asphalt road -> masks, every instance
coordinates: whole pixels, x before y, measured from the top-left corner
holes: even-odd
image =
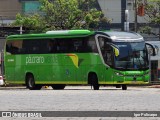
[[[41,90],[34,90],[36,91],[29,90],[24,88],[26,87],[0,87],[0,111],[160,111],[160,88],[137,87],[128,87],[128,90],[124,91],[119,88],[111,87],[100,87],[100,90],[95,91],[90,89],[90,86],[68,86],[63,90],[53,90],[49,87],[48,89],[44,88]],[[75,118],[75,119],[82,120],[88,120],[93,119],[86,117],[88,118]],[[99,119],[103,120],[103,118],[93,118],[99,120]],[[69,117],[68,120],[74,120],[74,119]],[[62,119],[64,120],[66,118],[55,118],[58,119]],[[118,118],[113,119],[109,118],[109,119],[114,120]],[[52,119],[50,118],[45,118],[48,119]],[[155,120],[159,119],[155,118]],[[125,117],[124,120],[126,119]],[[152,120],[154,119],[153,117]]]

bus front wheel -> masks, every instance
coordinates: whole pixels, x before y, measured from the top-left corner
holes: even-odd
[[[65,88],[65,84],[54,84],[56,85],[52,85],[52,88],[56,90],[60,90]]]
[[[122,90],[127,90],[127,85],[122,85]]]
[[[90,78],[91,80],[91,85],[93,86],[94,90],[99,90],[99,88],[98,79],[96,74],[92,74]]]
[[[27,89],[28,88],[31,90],[39,90],[43,87],[40,85],[36,85],[35,82],[33,75],[27,75],[26,80]]]

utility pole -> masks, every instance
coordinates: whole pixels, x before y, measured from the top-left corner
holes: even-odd
[[[125,10],[125,18],[124,27],[124,31],[129,31],[129,11],[127,10]]]
[[[134,27],[134,31],[137,32],[137,0],[135,0],[134,9],[135,7],[135,18]]]
[[[19,34],[23,34],[23,30],[24,32],[23,27],[22,25],[21,25],[19,30],[17,30],[21,33]]]
[[[21,24],[20,29],[20,34],[24,33],[23,32],[23,28]]]

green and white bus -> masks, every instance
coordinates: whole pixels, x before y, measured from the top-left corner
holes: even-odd
[[[150,78],[149,61],[149,56],[145,41],[144,41],[143,37],[136,33],[126,32],[104,31],[75,30],[62,30],[58,31],[49,31],[45,33],[41,34],[35,34],[13,35],[7,37],[4,53],[4,70],[5,78],[6,83],[17,84],[23,84],[27,86],[30,90],[38,90],[42,88],[42,86],[52,86],[53,89],[64,89],[66,85],[73,85],[77,84],[82,85],[88,84],[93,86],[94,90],[98,90],[100,85],[114,85],[118,87],[122,87],[122,90],[126,90],[128,84],[145,84],[149,83]],[[155,47],[149,44],[153,55],[155,54]]]

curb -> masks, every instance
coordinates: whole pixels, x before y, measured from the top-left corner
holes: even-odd
[[[153,86],[148,86],[148,88],[160,88],[160,85],[151,85]]]

